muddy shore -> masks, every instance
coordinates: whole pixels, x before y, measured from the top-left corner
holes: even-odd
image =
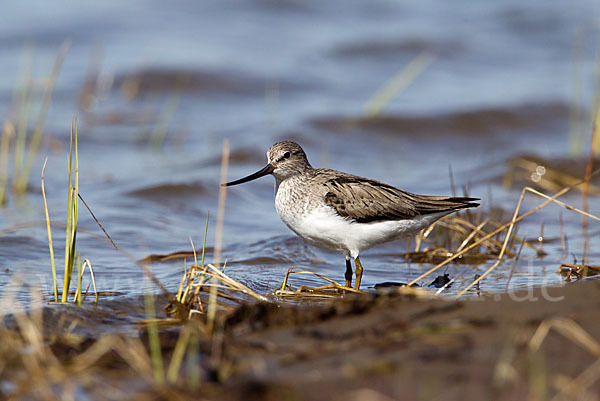
[[[382,400],[392,399],[429,400],[538,399],[555,394],[568,378],[576,377],[598,357],[552,330],[537,352],[530,349],[530,339],[543,322],[549,323],[551,319],[568,319],[565,324],[580,327],[594,339],[600,338],[600,321],[597,316],[600,303],[600,281],[592,281],[557,287],[533,289],[528,292],[470,299],[466,301],[422,300],[395,293],[385,295],[352,298],[310,309],[269,306],[255,306],[241,309],[230,321],[232,325],[225,347],[233,368],[230,383],[225,386],[238,395],[223,395],[225,399],[248,399],[235,384],[252,383],[258,399],[275,399],[289,393],[289,399]],[[585,389],[578,387],[577,394],[582,395]]]
[[[350,296],[331,302],[297,306],[269,303],[247,304],[219,317],[214,336],[198,336],[194,347],[188,346],[175,383],[167,384],[152,381],[152,367],[132,363],[131,351],[139,344],[149,348],[147,330],[143,328],[123,334],[114,326],[110,335],[102,323],[90,324],[85,315],[102,316],[98,311],[75,313],[75,308],[45,307],[43,315],[43,345],[33,354],[45,355],[39,361],[46,376],[37,378],[23,355],[29,352],[21,343],[21,350],[10,346],[19,328],[2,330],[3,346],[0,373],[2,398],[29,396],[33,399],[48,399],[49,395],[62,397],[67,388],[76,389],[92,399],[116,399],[124,396],[144,399],[293,400],[480,400],[548,399],[562,392],[566,399],[597,399],[599,371],[594,363],[600,355],[598,308],[600,304],[600,280],[587,280],[559,287],[546,287],[519,293],[488,296],[459,301],[436,298],[427,299],[397,292]],[[160,345],[165,367],[171,361],[183,327],[195,327],[201,334],[204,326],[198,320],[159,329]],[[114,325],[117,321],[107,313],[105,318]],[[191,370],[197,372],[196,381],[190,381]],[[110,310],[111,301],[105,301],[104,310]],[[42,367],[55,357],[58,362]],[[157,307],[166,300],[158,298]],[[106,347],[97,346],[102,339]],[[11,319],[4,318],[9,328]]]

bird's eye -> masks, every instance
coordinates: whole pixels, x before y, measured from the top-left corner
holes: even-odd
[[[283,156],[284,159],[287,159],[291,157],[291,153],[289,152],[285,152]]]

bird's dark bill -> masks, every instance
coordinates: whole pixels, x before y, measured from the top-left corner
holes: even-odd
[[[230,182],[221,185],[226,186],[230,186],[244,183],[261,177],[270,174],[274,171],[274,167],[270,164],[267,164],[264,168],[260,170],[255,173],[243,178]]]

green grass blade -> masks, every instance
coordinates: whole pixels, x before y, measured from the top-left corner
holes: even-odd
[[[75,124],[74,147],[74,155],[75,163],[74,180],[72,206],[73,207],[72,228],[73,235],[72,240],[72,260],[75,261],[76,249],[76,241],[78,222],[78,186],[79,182],[78,177],[78,121],[76,116],[75,119]]]
[[[45,191],[44,180],[44,174],[47,161],[47,157],[42,168],[41,181],[41,186],[43,198],[47,228],[49,249],[50,253],[53,282],[54,298],[54,302],[58,302],[58,296],[57,281],[55,261],[51,231],[50,219]]]
[[[72,227],[73,221],[72,217],[73,203],[73,194],[72,171],[73,147],[73,131],[74,119],[73,117],[71,127],[69,163],[68,166],[68,188],[67,211],[66,233],[65,244],[65,261],[64,278],[62,298],[61,301],[66,303],[67,299],[71,276],[71,272],[73,264],[73,260],[71,259],[72,243]]]
[[[70,148],[68,172],[68,188],[69,192],[68,203],[67,225],[65,245],[65,275],[64,280],[62,302],[66,302],[68,295],[72,273],[75,261],[76,249],[76,241],[78,214],[78,156],[77,119],[73,118],[71,127]],[[75,160],[75,168],[73,172],[73,157]]]

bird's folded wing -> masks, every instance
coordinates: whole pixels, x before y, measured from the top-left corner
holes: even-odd
[[[397,220],[410,219],[418,215],[447,212],[478,205],[471,202],[476,198],[456,198],[416,195],[377,181],[351,175],[342,177],[334,178],[326,182],[327,191],[324,198],[325,203],[336,210],[337,214],[343,217],[348,218],[360,223],[365,223],[386,220]]]

